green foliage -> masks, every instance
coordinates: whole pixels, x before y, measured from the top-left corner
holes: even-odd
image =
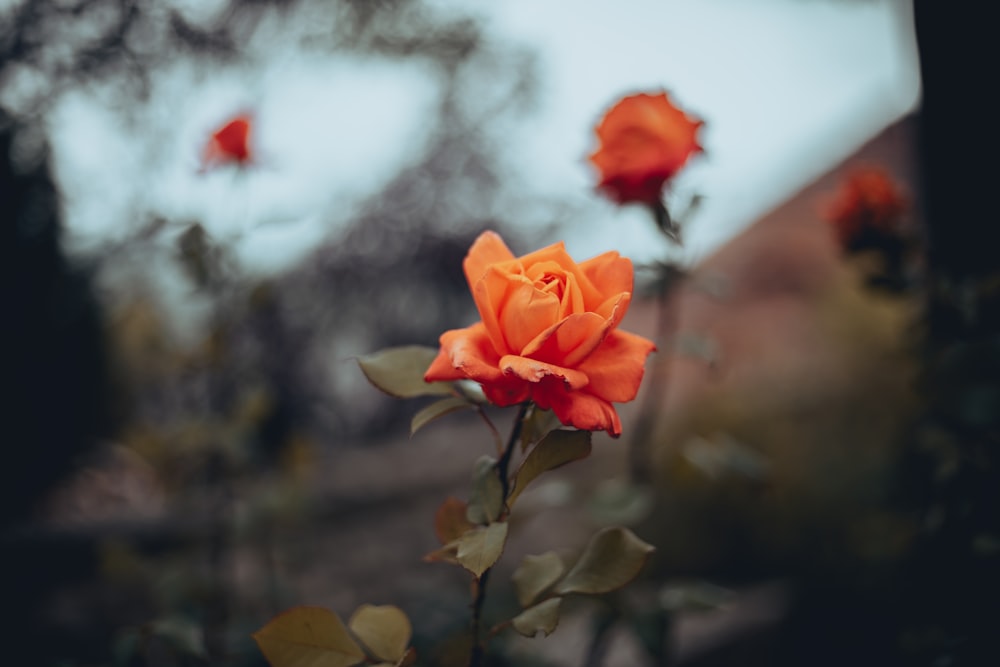
[[[519,603],[526,609],[509,621],[516,631],[527,637],[535,637],[539,631],[546,637],[558,626],[561,597],[569,594],[603,594],[622,588],[638,575],[654,548],[625,528],[605,528],[592,537],[574,567],[563,577],[566,568],[559,556],[553,552],[526,556],[512,577]],[[551,589],[551,594],[540,602],[534,603],[545,591]]]
[[[411,398],[432,395],[452,395],[454,391],[450,383],[438,382],[429,383],[424,381],[424,374],[437,355],[437,348],[413,345],[385,349],[358,358],[359,366],[366,377],[375,387],[392,396],[399,398]]]
[[[561,425],[558,419],[551,410],[542,410],[536,406],[532,406],[522,425],[521,440],[522,451],[526,451],[532,445],[538,442],[543,438],[551,431]]]
[[[379,606],[364,604],[352,613],[347,629],[337,614],[322,607],[302,606],[293,608],[277,616],[252,636],[272,667],[350,667],[364,663],[403,667],[413,663],[416,654],[409,646],[412,634],[411,622],[403,611],[392,605]],[[351,632],[363,645],[368,655],[352,637]]]
[[[468,507],[466,502],[450,496],[444,501],[435,514],[435,533],[443,545],[458,539],[468,531],[476,526],[468,520],[467,515]]]
[[[496,521],[502,512],[504,505],[504,490],[496,469],[497,461],[489,456],[483,456],[478,459],[474,466],[471,495],[466,514],[467,520],[474,524],[487,524]]]
[[[272,667],[296,667],[303,664],[312,667],[349,667],[364,662],[366,655],[351,637],[340,618],[334,613],[321,607],[300,606],[291,609],[277,616],[252,636]]]
[[[479,579],[485,571],[492,567],[501,556],[506,543],[509,526],[508,522],[498,522],[483,526],[475,526],[456,539],[424,557],[426,562],[447,562],[460,565]]]
[[[576,460],[586,458],[591,453],[591,433],[587,431],[554,430],[548,433],[530,452],[521,465],[516,474],[512,491],[507,499],[508,505],[512,507],[516,499],[529,483],[541,474]]]
[[[579,593],[593,594],[606,593],[620,588],[635,578],[646,563],[655,547],[643,541],[628,529],[619,527],[604,528],[593,536],[574,566],[556,586],[554,590],[556,594]]]
[[[588,508],[593,518],[602,525],[635,525],[648,516],[652,508],[654,500],[653,490],[647,485],[633,483],[623,479],[617,478],[604,481],[598,485],[588,503]]]
[[[517,632],[527,637],[534,637],[540,632],[545,636],[550,635],[557,627],[559,620],[559,609],[561,602],[561,598],[555,597],[546,600],[525,610],[511,620],[512,625]]]
[[[718,609],[731,600],[734,594],[728,589],[718,586],[706,581],[693,580],[676,582],[666,586],[660,591],[659,598],[660,606],[669,611],[708,611]]]
[[[407,654],[412,633],[412,629],[408,616],[397,607],[391,605],[379,606],[365,604],[358,608],[348,621],[350,629],[375,657],[392,664],[399,664]]]
[[[506,543],[509,525],[507,522],[499,522],[476,528],[468,532],[456,541],[456,558],[459,564],[471,572],[478,578],[499,559]]]
[[[512,578],[519,602],[522,607],[529,607],[538,597],[542,593],[554,584],[565,572],[565,566],[560,557],[554,552],[547,552],[540,555],[529,555],[525,557],[520,565],[514,573]]]
[[[474,404],[464,397],[448,397],[435,402],[427,406],[416,413],[412,419],[410,431],[411,437],[419,430],[429,423],[454,412],[464,409],[475,408]]]

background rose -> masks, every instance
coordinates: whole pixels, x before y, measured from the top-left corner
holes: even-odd
[[[532,400],[541,408],[553,410],[562,423],[584,430],[605,430],[614,437],[621,433],[621,423],[612,402],[632,401],[639,389],[646,357],[656,348],[651,341],[616,329],[630,303],[633,285],[633,269],[630,260],[610,251],[577,265],[560,242],[517,259],[495,232],[485,232],[475,241],[464,262],[464,270],[482,321],[467,328],[448,331],[440,337],[441,350],[424,377],[428,381],[471,379],[481,384],[488,400],[501,407]]]
[[[697,133],[703,122],[692,118],[672,104],[664,91],[657,94],[642,93],[623,98],[608,111],[595,129],[600,146],[589,158],[600,172],[599,188],[618,203],[638,202],[653,203],[660,200],[665,182],[674,176],[693,154],[703,150],[698,142]]]
[[[834,198],[827,205],[824,216],[832,225],[842,246],[850,247],[860,241],[864,234],[892,234],[897,233],[908,204],[898,186],[883,169],[876,167],[867,167],[854,170],[844,182]]]
[[[202,161],[203,169],[226,164],[246,165],[253,161],[250,149],[250,136],[253,120],[250,114],[238,114],[211,135],[203,151]]]

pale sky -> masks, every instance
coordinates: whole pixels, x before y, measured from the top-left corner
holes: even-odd
[[[584,158],[594,149],[592,127],[609,104],[632,91],[667,89],[679,104],[707,122],[703,140],[707,154],[691,163],[674,185],[679,194],[698,191],[707,199],[687,233],[684,258],[701,257],[855,150],[859,145],[919,104],[919,80],[909,0],[699,0],[695,2],[656,0],[575,0],[571,5],[553,0],[507,0],[489,3],[436,0],[483,16],[491,39],[513,41],[538,50],[541,81],[538,108],[513,126],[502,159],[513,176],[505,186],[513,196],[563,198],[574,212],[573,225],[555,231],[579,260],[612,248],[640,262],[660,257],[669,250],[638,207],[617,208],[593,192],[594,174]],[[418,158],[425,139],[422,121],[440,95],[433,78],[416,63],[353,61],[340,57],[286,53],[217,72],[195,72],[182,62],[155,80],[153,96],[141,116],[151,129],[122,130],[112,110],[115,101],[97,91],[66,95],[49,119],[59,180],[64,192],[68,226],[77,245],[85,247],[128,230],[136,206],[176,219],[200,219],[212,233],[231,240],[247,267],[263,272],[285,269],[349,219],[358,204],[385,185],[397,170]],[[197,157],[207,135],[231,113],[253,109],[260,167],[242,175],[227,170],[199,176]],[[539,244],[556,240],[538,228]]]

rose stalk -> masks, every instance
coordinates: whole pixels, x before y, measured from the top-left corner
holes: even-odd
[[[655,349],[652,341],[617,329],[632,299],[633,273],[631,261],[612,251],[577,264],[560,243],[516,258],[496,233],[486,231],[473,244],[462,266],[482,321],[443,333],[438,349],[413,346],[384,350],[358,359],[364,374],[375,386],[396,397],[437,396],[439,400],[417,412],[411,424],[411,433],[456,409],[476,408],[496,437],[497,430],[483,409],[483,403],[519,407],[510,434],[497,459],[483,455],[475,463],[469,500],[447,499],[436,512],[434,526],[442,546],[424,559],[459,565],[473,575],[470,666],[481,666],[488,641],[508,626],[525,636],[548,635],[557,628],[561,599],[570,594],[599,595],[619,589],[639,574],[653,548],[624,528],[604,528],[593,537],[571,568],[554,551],[525,558],[513,576],[521,612],[484,633],[482,626],[488,580],[508,541],[509,517],[519,496],[540,474],[590,455],[592,431],[605,431],[614,438],[623,432],[614,403],[632,400],[638,391],[646,358]],[[413,662],[408,621],[396,607],[364,607],[348,627],[365,645],[354,642],[334,613],[301,607],[275,619],[254,636],[274,667],[292,667],[296,660],[331,658],[330,664],[352,665],[379,660],[400,666]],[[318,643],[314,630],[318,621],[326,624],[333,639]],[[469,391],[469,382],[477,383],[482,392]]]
[[[704,125],[703,121],[693,118],[672,103],[666,92],[640,93],[622,98],[607,111],[594,129],[600,146],[588,157],[599,173],[598,189],[617,204],[639,203],[649,208],[659,229],[674,242],[680,243],[680,226],[671,216],[663,200],[665,189],[692,156],[705,151],[699,142],[698,133]]]
[[[673,103],[664,91],[656,93],[639,93],[622,98],[605,113],[595,128],[599,146],[588,158],[599,172],[598,190],[620,205],[637,203],[647,208],[658,228],[671,243],[680,244],[682,227],[679,220],[671,215],[664,201],[664,194],[672,180],[694,155],[704,152],[697,135],[705,123],[689,115]],[[647,482],[649,474],[649,441],[652,435],[656,407],[663,399],[668,385],[664,373],[654,372],[630,440],[630,469],[633,482]],[[654,278],[658,294],[657,343],[665,346],[675,324],[669,305],[670,296],[685,271],[670,263],[657,263],[658,275]],[[689,204],[687,214],[698,203],[695,196]]]
[[[528,409],[533,405],[542,410],[551,410],[561,423],[585,431],[603,430],[615,438],[622,433],[621,421],[612,403],[633,400],[639,388],[646,358],[655,348],[651,341],[617,329],[631,301],[633,282],[632,262],[612,251],[578,264],[567,254],[561,242],[522,257],[515,257],[497,234],[487,231],[476,240],[462,266],[482,321],[466,328],[448,331],[440,337],[441,349],[424,376],[427,381],[473,380],[479,384],[488,400],[497,406],[521,405],[511,436],[495,468],[505,506],[511,496],[507,468]],[[473,610],[474,648],[470,664],[478,665],[484,649],[480,641],[480,615],[490,568],[479,579]]]

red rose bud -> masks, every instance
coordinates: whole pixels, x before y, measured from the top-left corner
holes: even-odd
[[[691,117],[672,104],[665,92],[654,94],[637,94],[623,98],[608,111],[595,128],[600,147],[588,158],[601,174],[598,188],[614,201],[620,204],[635,202],[654,205],[660,202],[665,185],[686,163],[692,155],[704,150],[698,141],[697,133],[704,123]]]
[[[846,249],[853,249],[865,244],[865,239],[893,236],[899,233],[907,203],[900,189],[883,169],[875,167],[855,169],[847,178],[823,212],[823,217],[831,224],[842,247]]]
[[[252,160],[249,142],[252,121],[252,117],[248,114],[240,114],[230,120],[212,134],[204,149],[202,159],[202,169],[231,164],[242,166],[249,164]]]

